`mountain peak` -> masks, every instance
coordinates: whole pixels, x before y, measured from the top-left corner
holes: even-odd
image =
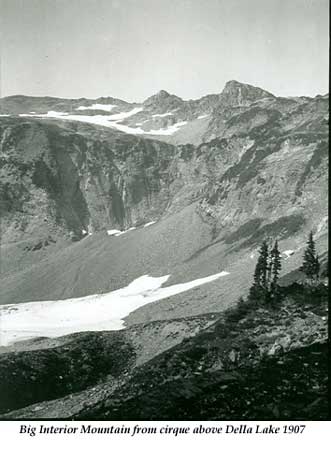
[[[155,94],[156,96],[161,97],[168,97],[172,94],[170,94],[166,91],[164,90],[160,90],[161,91],[157,92],[157,94]]]
[[[235,87],[244,86],[245,84],[240,82],[236,80],[230,80],[226,82],[225,87],[226,88]]]
[[[182,99],[172,94],[171,94],[164,90],[161,90],[145,100],[144,103],[146,105],[157,105],[163,103],[167,103],[172,102],[170,103],[177,102],[182,102]]]
[[[264,98],[274,98],[273,94],[258,87],[243,83],[239,82],[236,80],[231,80],[226,83],[224,88],[220,96],[221,103],[225,106],[247,106],[251,103]]]

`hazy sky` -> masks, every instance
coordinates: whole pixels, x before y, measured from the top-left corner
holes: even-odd
[[[163,88],[184,98],[196,98],[209,93],[219,93],[228,79],[234,79],[262,87],[277,95],[314,95],[328,93],[328,0],[0,0],[2,64],[1,71],[1,96],[17,94],[71,97],[87,97],[112,96],[138,102]]]

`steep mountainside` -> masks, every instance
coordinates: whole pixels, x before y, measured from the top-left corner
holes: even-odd
[[[1,120],[1,180],[3,217],[4,219],[2,237],[3,241],[14,241],[20,233],[26,236],[34,233],[36,227],[39,234],[41,226],[45,234],[72,232],[76,238],[81,238],[83,230],[95,231],[99,229],[125,227],[132,224],[142,223],[151,217],[157,216],[166,207],[169,200],[168,188],[174,177],[171,170],[172,159],[176,151],[175,147],[156,141],[147,141],[111,130],[105,139],[90,137],[88,133],[71,130],[57,125],[23,119],[6,118]]]
[[[308,231],[313,229],[320,249],[325,250],[327,231],[327,189],[328,97],[289,99],[277,98],[260,89],[229,81],[222,94],[222,107],[215,108],[211,129],[218,137],[199,145],[174,145],[121,132],[114,129],[76,121],[13,117],[0,117],[1,165],[0,169],[2,264],[2,303],[32,300],[65,298],[102,292],[123,287],[135,278],[148,273],[158,276],[171,274],[170,283],[188,281],[229,268],[230,277],[214,284],[224,286],[223,304],[228,304],[247,283],[251,275],[242,269],[238,260],[256,258],[255,249],[265,237],[278,238],[284,251],[291,249],[296,253],[291,259],[298,262]],[[149,107],[160,108],[168,102],[179,102],[178,97],[163,92],[147,100]],[[106,231],[112,229],[127,230],[133,227],[137,228],[121,236],[107,236]],[[230,289],[232,277],[238,271],[243,274],[237,288]],[[209,107],[215,100],[213,96],[199,101]],[[211,312],[210,306],[205,304],[193,312]],[[144,224],[156,221],[153,226],[144,228]],[[292,264],[289,259],[285,265],[292,271]]]
[[[176,147],[118,132],[80,123],[64,122],[55,124],[23,118],[1,118],[1,145],[2,206],[11,224],[11,233],[2,232],[3,241],[11,240],[10,234],[31,229],[9,213],[22,212],[26,223],[27,217],[38,215],[38,209],[46,215],[50,227],[62,221],[62,227],[80,237],[83,229],[98,230],[106,227],[123,229],[159,217],[164,212],[174,212],[177,204],[180,209],[197,199],[206,198],[209,205],[217,204],[217,215],[223,214],[223,204],[228,216],[231,212],[230,204],[236,203],[236,216],[246,206],[248,215],[266,217],[270,204],[277,217],[306,208],[308,202],[314,209],[314,200],[326,200],[317,197],[326,193],[325,189],[320,192],[319,185],[326,186],[321,179],[317,185],[314,181],[325,174],[328,136],[328,100],[321,97],[300,104],[293,108],[282,110],[282,101],[257,88],[247,89],[234,82],[229,82],[221,95],[224,99],[220,114],[228,114],[230,107],[232,116],[224,122],[216,115],[213,121],[218,127],[212,131],[218,138],[197,147],[189,145]],[[167,92],[149,99],[149,104],[163,102],[172,97]],[[243,112],[241,106],[264,95],[261,105],[247,107]],[[274,204],[283,205],[283,211],[274,211]],[[306,186],[312,198],[307,198],[302,191]],[[38,207],[33,202],[32,197],[38,198]],[[276,199],[275,195],[285,198]],[[234,115],[233,109],[239,109]],[[313,193],[315,184],[317,192]]]
[[[222,93],[186,101],[163,90],[137,105],[109,97],[96,99],[63,99],[16,96],[0,99],[0,211],[1,215],[0,384],[0,411],[6,418],[139,419],[326,419],[326,370],[328,246],[328,96],[279,98],[260,88],[229,80]],[[250,300],[236,305],[239,297],[248,294],[262,241],[277,239],[281,255],[281,274],[278,303],[270,304]],[[322,269],[319,286],[301,284],[304,275],[300,270],[308,232],[312,231]]]

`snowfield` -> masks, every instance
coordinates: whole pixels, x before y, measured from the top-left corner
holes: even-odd
[[[130,227],[129,229],[122,231],[115,229],[107,230],[107,234],[110,236],[119,236],[128,232],[136,229],[136,227]]]
[[[162,128],[157,130],[153,130],[147,131],[149,132],[144,131],[144,134],[166,135],[171,135],[178,131],[181,127],[187,124],[187,121],[181,121],[183,122],[178,122],[166,128]]]
[[[158,114],[153,114],[152,117],[162,117],[171,116],[174,114],[171,112],[166,112],[168,113]]]
[[[170,275],[159,277],[152,277],[148,275],[144,275],[136,279],[124,288],[104,294],[96,294],[78,298],[73,298],[64,300],[31,302],[20,304],[13,304],[0,306],[0,346],[6,346],[24,340],[39,337],[57,337],[77,332],[86,331],[117,330],[124,328],[124,318],[133,311],[142,306],[156,301],[164,299],[220,278],[230,273],[223,271],[222,272],[203,278],[162,288],[161,286],[169,279]]]
[[[123,124],[122,121],[143,111],[143,107],[136,107],[129,111],[110,115],[96,115],[88,116],[76,114],[70,114],[66,112],[53,111],[49,111],[45,114],[18,114],[22,117],[30,117],[49,118],[74,121],[78,121],[113,128],[128,134],[141,135],[171,135],[175,133],[183,126],[187,124],[187,121],[178,122],[166,128],[155,129],[147,131],[144,130],[138,126],[132,127]],[[117,105],[102,105],[96,104],[89,107],[85,107],[81,106],[76,109],[102,109],[109,111],[111,109],[100,108],[100,106],[108,107]],[[167,113],[168,116],[171,113]],[[98,106],[98,108],[93,107]],[[144,123],[142,122],[138,124]]]
[[[103,110],[108,112],[117,107],[117,105],[105,104],[93,104],[89,106],[80,106],[75,109],[77,110]]]

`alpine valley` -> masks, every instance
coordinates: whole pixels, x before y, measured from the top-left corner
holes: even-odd
[[[141,103],[129,103],[113,97],[68,99],[48,97],[15,96],[0,98],[0,206],[1,210],[0,411],[3,418],[18,419],[181,420],[290,420],[324,419],[328,417],[327,395],[328,173],[328,94],[311,97],[278,97],[261,88],[230,80],[221,92],[188,101],[162,90]],[[277,242],[281,253],[280,289],[283,297],[277,306],[238,304],[238,298],[248,296],[262,241]],[[321,267],[319,288],[307,286],[300,268],[309,233],[312,232]]]

